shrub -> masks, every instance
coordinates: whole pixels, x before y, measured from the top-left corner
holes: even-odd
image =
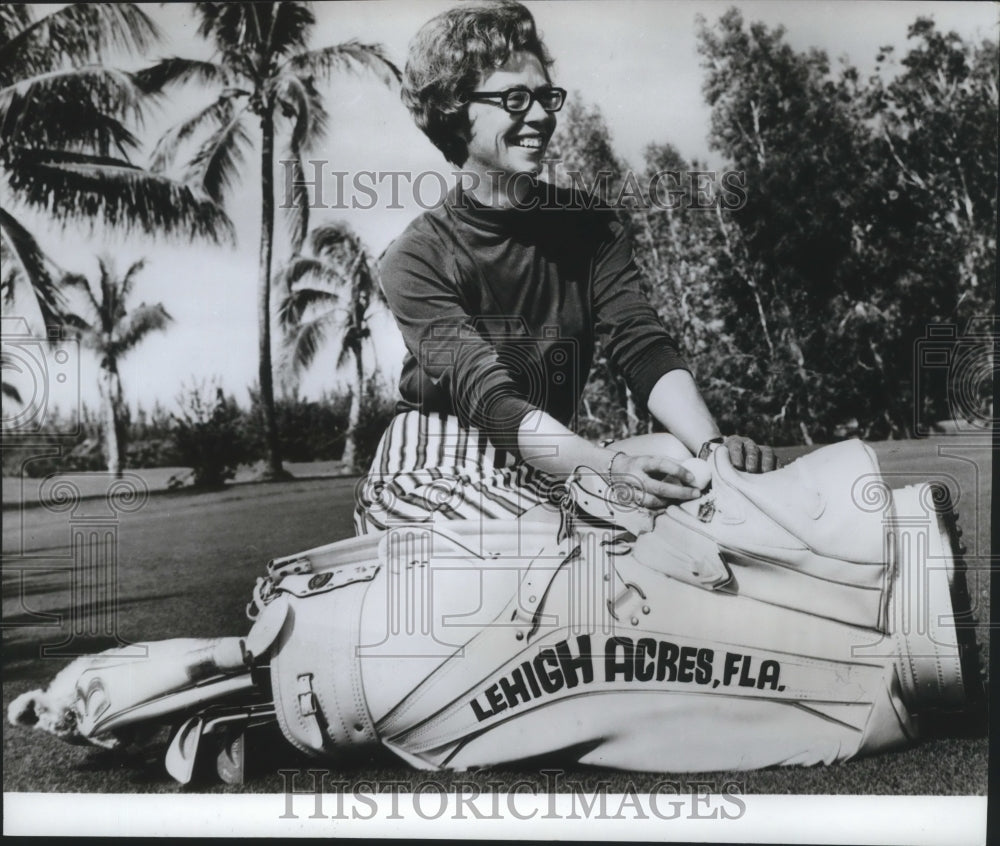
[[[130,439],[127,448],[127,466],[131,468],[147,468],[185,466],[178,452],[172,433],[165,437],[154,438]]]
[[[218,384],[207,389],[203,384],[184,389],[178,398],[181,414],[174,417],[173,441],[179,463],[192,469],[195,487],[218,487],[234,476],[237,467],[252,457],[245,434],[243,414],[232,396],[226,397]],[[214,389],[214,398],[210,397]]]
[[[315,401],[305,400],[295,395],[287,395],[276,400],[275,408],[282,456],[284,461],[299,462],[341,459],[344,449],[350,400],[350,395],[327,393]],[[258,390],[250,388],[251,407],[246,417],[246,436],[251,449],[256,456],[262,457],[266,455],[263,417]]]
[[[2,450],[4,476],[42,478],[58,472],[75,472],[98,471],[106,469],[99,414],[84,404],[79,412],[66,417],[57,407],[46,414],[44,430],[32,434],[26,441],[25,448],[17,448],[19,433],[5,430],[3,434],[4,440],[10,439],[10,448]]]

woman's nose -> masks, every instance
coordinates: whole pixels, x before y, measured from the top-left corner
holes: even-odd
[[[555,115],[544,110],[537,99],[533,99],[527,112],[524,113],[523,120],[529,123],[547,123],[555,121]]]

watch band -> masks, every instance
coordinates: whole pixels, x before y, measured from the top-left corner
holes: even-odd
[[[712,447],[715,445],[722,445],[725,441],[724,437],[720,436],[719,437],[713,438],[703,443],[700,448],[697,457],[702,460],[706,460],[712,451]]]

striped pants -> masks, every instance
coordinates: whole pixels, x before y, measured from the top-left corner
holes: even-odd
[[[533,506],[543,502],[559,502],[563,488],[556,479],[517,461],[508,451],[495,449],[481,430],[461,427],[455,416],[408,411],[395,416],[384,433],[367,476],[358,487],[354,529],[358,535],[380,531],[402,523],[427,522],[437,519],[515,519]]]

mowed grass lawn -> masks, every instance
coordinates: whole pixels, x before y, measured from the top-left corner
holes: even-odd
[[[206,637],[247,632],[244,610],[254,582],[267,560],[352,535],[351,513],[355,480],[326,478],[273,484],[246,484],[207,494],[173,493],[153,496],[139,509],[121,516],[115,527],[117,610],[114,624],[119,635],[130,642],[178,637]],[[76,512],[53,513],[41,508],[5,509],[3,529],[3,705],[30,688],[42,686],[70,659],[42,656],[42,648],[66,641],[75,626],[86,632],[93,627],[91,599],[72,595],[70,587],[70,534],[100,502],[83,501]],[[248,755],[248,778],[241,786],[210,783],[181,789],[163,770],[163,745],[135,754],[64,745],[52,737],[9,726],[4,722],[4,791],[123,793],[177,791],[279,793],[284,789],[278,766],[312,767],[279,738],[258,736]],[[696,781],[737,781],[751,794],[986,794],[988,743],[981,719],[938,724],[915,748],[827,767],[785,768],[751,772],[698,774]],[[940,480],[951,489],[968,549],[969,585],[979,623],[978,635],[988,662],[991,465],[989,445],[964,438],[943,438],[873,445],[892,488],[923,480]],[[454,775],[435,774],[435,780],[447,786],[456,778],[488,790],[523,779],[545,792],[544,767],[563,766],[563,782],[591,789],[601,780],[614,792],[630,783],[641,792],[665,776],[654,773],[617,773],[547,760]],[[395,781],[415,786],[423,777],[390,755],[378,755],[340,770],[331,762],[332,778]],[[77,651],[98,651],[114,643],[100,638],[70,642]],[[786,461],[805,450],[781,450]],[[687,777],[670,776],[687,790]]]

